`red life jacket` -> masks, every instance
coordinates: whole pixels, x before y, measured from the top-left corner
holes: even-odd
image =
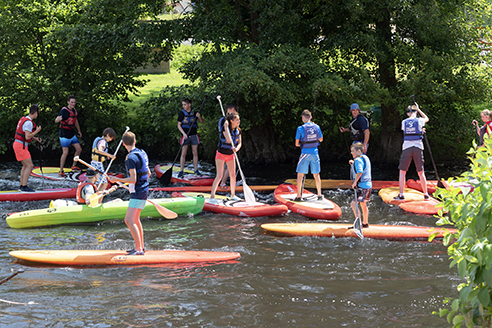
[[[97,191],[97,186],[94,184],[87,182],[80,182],[77,188],[76,195],[76,199],[78,203],[82,204],[86,204],[85,195],[86,194],[82,195],[82,192],[85,186],[91,185],[93,186],[95,191]]]
[[[29,143],[32,139],[26,140],[25,135],[25,131],[22,130],[22,128],[25,122],[29,120],[30,121],[32,122],[33,126],[32,131],[30,132],[34,132],[36,127],[36,125],[34,121],[28,116],[24,116],[19,120],[17,125],[15,134],[14,138],[18,140],[23,143],[23,144],[25,148],[25,143]]]
[[[73,128],[77,119],[78,114],[76,109],[74,107],[73,111],[71,110],[67,107],[63,107],[62,109],[66,109],[69,113],[70,115],[68,119],[64,121],[60,121],[60,128],[63,128],[69,130],[73,130]]]

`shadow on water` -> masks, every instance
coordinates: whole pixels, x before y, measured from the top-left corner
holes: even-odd
[[[341,238],[281,237],[265,233],[259,226],[264,223],[285,222],[315,222],[293,213],[276,217],[242,218],[221,214],[204,213],[174,220],[144,219],[143,223],[146,249],[208,250],[241,252],[241,259],[232,263],[192,264],[151,266],[90,268],[27,266],[14,262],[7,252],[22,249],[128,249],[134,246],[126,225],[121,222],[106,222],[98,224],[27,229],[10,229],[4,221],[9,212],[48,207],[49,201],[20,203],[0,203],[2,219],[0,223],[0,277],[7,277],[20,268],[26,271],[1,286],[2,300],[24,303],[33,302],[38,304],[19,305],[0,302],[0,326],[25,327],[165,327],[320,327],[444,327],[447,322],[431,313],[441,308],[444,297],[457,296],[456,286],[461,282],[455,268],[450,269],[446,248],[439,242],[408,241],[402,242],[381,240]],[[369,207],[371,223],[434,226],[436,219],[430,216],[407,214],[397,207],[386,205],[374,191]],[[277,184],[296,175],[292,166],[260,168],[243,167],[248,184]],[[352,223],[354,219],[350,206],[352,192],[344,190],[324,190],[325,196],[338,204],[344,213],[338,222]],[[18,188],[19,167],[16,162],[0,164],[0,180],[3,190]],[[323,167],[322,178],[348,179],[348,165]],[[373,179],[395,180],[399,173],[395,167],[377,166]],[[69,182],[45,182],[45,188],[75,186]],[[41,188],[43,181],[31,177],[29,184],[34,188]],[[258,194],[263,201],[273,202],[273,193]],[[202,172],[214,172],[212,164],[202,163]],[[111,197],[129,197],[124,191],[117,191]],[[117,163],[112,171],[123,172],[123,164]],[[170,193],[158,192],[154,197],[168,197]],[[153,176],[151,184],[158,187],[158,182]]]

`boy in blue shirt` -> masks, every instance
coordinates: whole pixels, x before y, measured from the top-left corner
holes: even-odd
[[[323,196],[321,192],[320,165],[320,160],[317,147],[323,140],[323,136],[319,126],[311,121],[312,116],[310,110],[304,110],[301,116],[304,124],[298,127],[296,133],[296,139],[295,143],[296,147],[301,147],[301,153],[296,170],[297,174],[297,197],[293,200],[297,201],[301,201],[302,193],[302,182],[305,174],[307,174],[310,168],[314,178],[317,190],[318,200],[322,200]]]
[[[356,206],[360,203],[363,219],[363,228],[369,228],[368,219],[368,211],[367,202],[370,200],[372,188],[371,165],[369,158],[363,154],[365,148],[362,143],[356,143],[351,146],[351,153],[354,159],[349,161],[351,168],[351,177],[353,181],[352,187],[357,193],[357,203],[352,199],[351,205],[355,216],[357,216],[357,211]]]

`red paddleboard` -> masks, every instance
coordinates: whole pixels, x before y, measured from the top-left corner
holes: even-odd
[[[34,192],[23,192],[18,190],[0,191],[0,201],[34,201],[54,199],[69,198],[76,198],[76,188],[59,188],[57,189],[49,189],[37,190]]]
[[[303,191],[303,197],[304,201],[294,201],[297,195],[297,186],[290,184],[281,184],[274,190],[274,197],[275,201],[281,204],[285,204],[292,212],[298,213],[311,218],[318,219],[334,220],[340,217],[342,213],[341,208],[333,202],[327,199],[317,200],[317,195],[314,194],[306,190]]]
[[[434,198],[430,197],[429,200],[424,200],[424,194],[421,192],[414,189],[406,188],[404,190],[404,200],[397,200],[393,199],[399,194],[399,187],[392,187],[390,188],[385,188],[380,190],[379,194],[385,203],[397,205],[405,211],[419,214],[434,215],[438,214],[440,207],[440,202]]]
[[[342,223],[275,223],[273,224],[262,224],[261,227],[268,231],[295,236],[308,236],[331,237],[349,237],[358,238],[354,230],[349,223],[342,224]],[[364,238],[386,239],[393,240],[414,240],[427,239],[432,235],[437,233],[436,238],[443,238],[445,230],[451,233],[456,233],[457,229],[450,229],[429,227],[409,226],[383,225],[374,225],[370,224],[368,228],[362,228]]]
[[[211,184],[210,186],[183,186],[161,187],[149,188],[149,191],[158,191],[177,192],[181,191],[182,192],[206,192],[210,193],[212,188]],[[250,189],[260,192],[264,192],[273,191],[276,189],[277,185],[258,185],[256,186],[248,185]],[[230,192],[231,190],[229,185],[225,186],[218,186],[217,191],[218,193],[223,192]],[[236,192],[243,192],[243,186],[236,186],[235,189]]]
[[[188,169],[184,169],[184,174],[182,178],[177,178],[180,171],[179,165],[173,167],[172,175],[171,180],[172,183],[182,183],[191,185],[196,186],[210,186],[213,184],[214,178],[208,175],[196,176],[193,171]],[[159,180],[163,174],[168,170],[171,169],[171,164],[159,164],[154,167],[154,172]]]
[[[170,263],[212,262],[233,260],[239,258],[240,254],[236,252],[191,251],[171,250],[152,250],[146,251],[144,255],[134,255],[128,256],[125,250],[21,250],[8,253],[12,256],[25,261],[47,264],[69,266],[136,265],[146,265]]]
[[[257,202],[253,204],[249,204],[243,200],[237,201],[232,200],[227,197],[219,195],[215,195],[215,197],[219,202],[219,204],[214,204],[210,203],[210,194],[188,192],[180,193],[177,192],[172,194],[172,197],[199,197],[201,196],[205,198],[205,203],[203,209],[205,211],[228,214],[243,217],[252,217],[273,216],[286,214],[288,211],[288,207],[284,205],[278,204],[273,205]]]

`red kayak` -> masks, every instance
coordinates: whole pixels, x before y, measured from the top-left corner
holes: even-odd
[[[414,189],[423,192],[422,186],[420,180],[414,181],[416,180],[410,179],[406,182],[406,187]],[[427,180],[427,190],[429,194],[434,194],[438,186],[437,187],[438,181],[436,180]],[[446,181],[442,181],[443,184],[446,189],[450,188],[449,187]]]
[[[76,198],[76,188],[59,188],[57,189],[48,189],[38,190],[34,192],[23,192],[18,190],[0,191],[0,201],[34,201],[55,199],[68,198]]]
[[[274,190],[274,197],[275,201],[281,204],[285,204],[292,212],[298,213],[311,218],[318,219],[334,220],[340,217],[342,213],[341,208],[333,202],[327,199],[318,200],[316,195],[306,190],[303,191],[303,201],[295,201],[297,194],[297,186],[290,184],[281,184]]]
[[[173,183],[182,183],[191,185],[196,186],[211,186],[215,178],[208,175],[204,175],[200,176],[194,174],[194,171],[188,169],[184,169],[184,173],[183,177],[179,178],[178,175],[180,171],[180,166],[173,166],[171,181]],[[154,167],[154,172],[159,180],[163,174],[168,170],[172,168],[170,164],[159,164]]]

